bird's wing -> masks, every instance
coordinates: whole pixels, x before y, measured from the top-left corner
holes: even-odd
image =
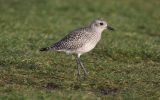
[[[87,29],[83,28],[81,29],[79,29],[72,32],[63,38],[63,39],[56,43],[51,46],[50,48],[56,50],[72,50],[77,49],[81,47],[86,43],[88,36],[88,34]]]

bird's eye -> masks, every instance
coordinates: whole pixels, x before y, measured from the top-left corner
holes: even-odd
[[[103,23],[100,23],[100,25],[103,25]]]

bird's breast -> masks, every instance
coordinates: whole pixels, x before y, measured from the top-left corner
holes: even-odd
[[[93,35],[89,38],[88,39],[84,44],[84,45],[76,51],[81,52],[83,53],[88,52],[94,48],[101,38],[101,34],[97,34]]]

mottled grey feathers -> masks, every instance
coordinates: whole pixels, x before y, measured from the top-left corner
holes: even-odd
[[[72,50],[77,49],[83,46],[89,38],[89,35],[87,35],[92,33],[88,32],[89,30],[86,26],[85,28],[81,28],[71,32],[62,39],[56,43],[46,48],[43,48],[39,50],[41,51],[45,51],[52,50],[59,51],[63,50],[61,51],[66,50]]]

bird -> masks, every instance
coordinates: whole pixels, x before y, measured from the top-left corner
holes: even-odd
[[[72,31],[65,36],[59,41],[47,47],[39,49],[41,50],[39,51],[50,51],[65,52],[67,54],[76,54],[77,72],[77,73],[80,78],[81,70],[81,69],[83,70],[85,78],[89,74],[85,67],[80,58],[82,54],[86,53],[90,51],[95,48],[95,47],[99,41],[100,41],[102,32],[106,29],[112,30],[116,30],[114,28],[108,25],[106,21],[101,18],[96,18],[98,19],[93,20],[90,24],[84,27],[76,29]]]

